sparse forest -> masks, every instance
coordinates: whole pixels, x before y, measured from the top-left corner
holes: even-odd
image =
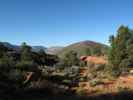
[[[67,100],[99,100],[99,98],[107,97],[109,100],[124,100],[123,96],[126,95],[130,98],[130,95],[132,95],[133,87],[132,85],[133,81],[133,75],[132,77],[133,71],[133,30],[128,28],[127,26],[120,26],[117,32],[116,36],[112,35],[109,38],[110,46],[106,46],[98,43],[87,41],[79,43],[66,47],[61,51],[55,55],[49,54],[44,51],[46,50],[41,49],[37,52],[32,50],[32,47],[28,45],[24,42],[20,47],[20,50],[16,50],[6,47],[1,41],[0,46],[0,96],[1,100],[29,100],[31,97],[31,100],[58,100],[64,98]],[[114,96],[114,99],[109,98]],[[87,46],[89,47],[84,47]]]

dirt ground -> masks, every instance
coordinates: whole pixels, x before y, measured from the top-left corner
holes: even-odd
[[[125,76],[121,76],[118,78],[114,80],[109,80],[105,79],[102,84],[97,85],[92,87],[93,86],[91,86],[89,81],[87,82],[81,82],[79,83],[79,87],[75,88],[76,89],[79,91],[85,92],[83,93],[86,95],[91,95],[100,94],[113,93],[111,94],[123,91],[132,90],[133,90],[133,76],[129,75]]]

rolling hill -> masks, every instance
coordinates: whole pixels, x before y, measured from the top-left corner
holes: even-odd
[[[98,53],[96,52],[100,52],[100,55],[106,55],[107,54],[108,46],[107,45],[92,41],[86,40],[87,41],[83,41],[75,43],[63,48],[61,51],[59,51],[57,55],[60,57],[63,57],[66,53],[70,51],[74,51],[77,52],[78,56],[89,55],[94,55]]]
[[[61,50],[65,47],[57,46],[52,46],[54,47],[50,47],[45,50],[46,52],[46,53],[55,55],[59,53],[57,52],[63,51]]]

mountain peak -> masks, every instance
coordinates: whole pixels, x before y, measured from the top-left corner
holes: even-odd
[[[61,57],[68,52],[72,50],[73,51],[77,52],[78,54],[78,56],[87,55],[86,53],[88,49],[89,51],[90,49],[90,52],[96,51],[97,48],[101,53],[102,54],[106,52],[107,52],[108,46],[101,43],[95,42],[96,41],[84,40],[86,41],[82,41],[75,43],[74,43],[70,45],[69,45],[61,50],[61,51],[57,54]]]

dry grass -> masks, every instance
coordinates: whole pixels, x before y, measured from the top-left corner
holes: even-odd
[[[84,91],[84,94],[91,95],[101,94],[112,93],[117,93],[122,91],[126,91],[133,90],[133,76],[122,76],[117,79],[113,80],[104,79],[100,81],[102,81],[101,83],[103,84],[99,84],[95,86],[91,86],[89,81],[87,82],[81,82],[79,83],[79,87],[75,88],[76,89],[78,90],[76,91]]]

